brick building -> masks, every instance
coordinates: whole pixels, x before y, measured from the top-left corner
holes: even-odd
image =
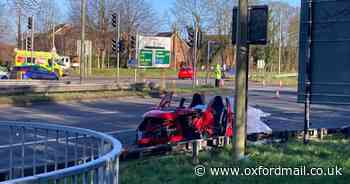
[[[14,52],[15,46],[10,44],[0,42],[0,65],[10,65],[11,63],[14,59]]]
[[[77,42],[80,38],[80,27],[77,27],[70,24],[62,24],[55,27],[55,45],[57,53],[60,55],[71,56],[69,57],[73,58],[77,56],[77,50],[76,46]],[[155,35],[161,37],[171,37],[171,68],[178,68],[182,65],[189,65],[191,62],[191,49],[185,41],[180,37],[178,33],[170,32],[162,32]],[[105,32],[102,40],[98,39],[99,37],[94,31],[87,29],[86,34],[86,40],[92,40],[93,48],[95,54],[99,53],[98,52],[98,48],[105,47],[110,54],[111,40],[113,36],[113,32]],[[34,46],[35,50],[48,51],[52,51],[52,40],[53,36],[52,31],[45,33],[36,33],[35,36]],[[125,34],[122,34],[122,37],[125,37]]]

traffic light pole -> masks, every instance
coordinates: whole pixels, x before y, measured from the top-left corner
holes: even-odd
[[[239,160],[243,159],[245,155],[246,143],[247,116],[247,107],[248,77],[248,58],[249,54],[248,35],[248,0],[239,0],[238,18],[237,31],[237,54],[236,58],[237,64],[237,71],[235,83],[235,107],[234,105],[235,113],[235,122],[233,126],[234,127],[233,146],[233,156],[235,160]]]
[[[120,82],[120,51],[118,48],[117,53],[117,84],[121,83]],[[117,33],[118,47],[119,49],[120,39],[120,11],[118,14],[118,18]]]
[[[34,17],[33,15],[31,20],[32,20],[31,38],[31,63],[34,64],[36,64],[33,62],[33,58],[34,46],[34,34],[35,26],[34,21]]]
[[[135,43],[135,59],[134,57],[135,61],[137,61],[138,55],[138,38],[139,34],[140,33],[136,32]],[[135,68],[134,82],[137,83],[137,69],[139,65],[138,64],[137,62],[137,66]]]
[[[25,32],[25,50],[27,51],[28,50],[28,32],[27,31]],[[27,59],[26,59],[27,60]],[[26,61],[27,62],[27,61]]]

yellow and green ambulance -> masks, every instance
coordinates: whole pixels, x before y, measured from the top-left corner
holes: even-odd
[[[57,60],[59,59],[59,55],[57,53],[53,52],[34,51],[20,50],[15,50],[15,66],[22,66],[39,65],[45,68],[49,71],[54,72],[60,77],[64,76],[64,72],[61,65],[57,64]]]

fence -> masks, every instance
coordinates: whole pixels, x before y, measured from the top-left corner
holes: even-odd
[[[99,183],[118,184],[119,160],[119,156],[122,150],[120,142],[112,137],[95,131],[79,128],[75,128],[66,126],[36,123],[26,123],[0,122],[0,155],[2,158],[0,162],[1,183],[17,184],[42,183]]]

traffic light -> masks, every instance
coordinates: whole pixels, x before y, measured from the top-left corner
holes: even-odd
[[[203,35],[202,31],[198,31],[197,40],[197,48],[201,48],[202,46],[202,35]]]
[[[27,50],[31,50],[32,48],[32,42],[30,38],[28,38],[27,41]]]
[[[189,27],[188,25],[187,29],[188,35],[188,44],[191,48],[194,47],[195,37],[195,32],[193,28],[194,27]]]
[[[33,18],[32,17],[28,17],[28,25],[27,26],[29,30],[31,30],[33,25]]]
[[[136,37],[135,36],[131,36],[130,39],[130,45],[131,49],[135,49],[136,47]]]
[[[118,14],[114,13],[112,15],[112,25],[114,28],[117,27],[117,15]]]
[[[118,45],[118,52],[123,52],[124,50],[124,41],[123,40],[119,40]]]
[[[117,52],[117,42],[114,38],[112,41],[112,50],[113,52]]]

